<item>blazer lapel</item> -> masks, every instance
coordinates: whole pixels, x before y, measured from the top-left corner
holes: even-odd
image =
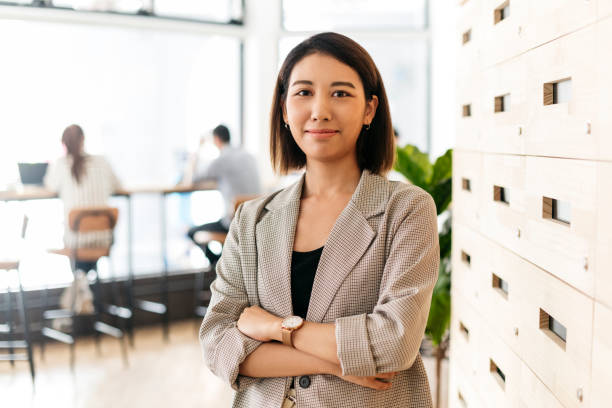
[[[347,206],[340,215],[331,231],[322,253],[315,277],[307,317],[308,321],[318,322],[322,321],[339,288],[346,277],[366,252],[376,234],[368,222],[367,219],[384,211],[388,198],[388,182],[383,178],[364,170],[357,188]]]
[[[258,290],[260,294],[264,294],[270,305],[267,310],[280,317],[286,317],[293,314],[291,291],[291,263],[293,246],[303,184],[304,176],[292,186],[281,192],[265,206],[269,211],[257,225],[256,230],[257,251],[258,255],[258,275],[261,286]]]

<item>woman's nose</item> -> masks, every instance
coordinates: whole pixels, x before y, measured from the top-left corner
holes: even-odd
[[[329,101],[327,97],[323,95],[319,94],[313,98],[313,103],[311,109],[311,120],[316,121],[329,121],[331,118],[331,113]]]

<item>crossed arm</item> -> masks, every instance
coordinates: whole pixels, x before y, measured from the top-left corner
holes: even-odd
[[[298,330],[293,333],[293,344],[295,348],[289,347],[281,343],[281,325],[282,319],[256,306],[245,308],[238,321],[238,329],[244,334],[263,343],[256,349],[240,364],[239,374],[251,377],[282,377],[315,374],[331,374],[353,383],[374,389],[383,390],[391,387],[391,383],[385,380],[390,379],[395,376],[396,372],[380,374],[373,376],[343,376],[336,350],[335,324],[327,324],[307,322]]]
[[[243,275],[229,272],[242,269],[237,246],[238,232],[235,219],[224,248],[224,254],[217,267],[217,278],[211,287],[213,295],[200,331],[200,339],[208,367],[219,377],[227,379],[236,390],[249,385],[258,377],[282,377],[315,374],[331,374],[348,381],[373,388],[390,386],[379,378],[391,378],[395,372],[408,369],[416,358],[427,319],[432,290],[437,278],[439,255],[436,229],[435,206],[431,198],[419,202],[407,218],[417,217],[428,221],[429,225],[404,219],[397,230],[384,269],[379,296],[379,301],[371,313],[341,317],[330,323],[307,322],[293,334],[294,349],[279,343],[281,318],[257,306],[249,306]],[[236,218],[241,217],[239,207]],[[244,378],[237,378],[240,373]]]

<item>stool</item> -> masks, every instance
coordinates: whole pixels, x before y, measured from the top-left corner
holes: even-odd
[[[0,360],[10,361],[13,366],[15,361],[23,360],[27,360],[29,364],[32,381],[34,382],[35,378],[35,371],[32,348],[26,304],[19,267],[20,263],[18,260],[0,261],[0,271],[8,272],[15,271],[18,279],[19,289],[16,293],[18,298],[18,302],[17,308],[19,312],[21,324],[23,325],[23,339],[20,340],[15,338],[17,324],[14,318],[12,301],[11,299],[12,293],[9,286],[7,286],[6,303],[7,316],[6,323],[0,325],[0,336],[9,338],[4,341],[0,341],[0,349],[8,349],[8,354],[0,354]],[[28,219],[25,215],[23,219],[22,236],[24,239],[28,221]],[[15,353],[15,349],[25,349],[26,353]]]
[[[123,320],[131,319],[133,313],[130,309],[112,304],[103,304],[102,290],[97,268],[97,262],[102,257],[110,255],[112,240],[108,245],[95,247],[79,247],[78,243],[80,234],[94,232],[113,231],[118,217],[118,209],[110,207],[94,207],[90,208],[77,208],[70,211],[69,216],[69,227],[77,236],[73,248],[58,249],[49,252],[69,257],[74,278],[72,285],[72,305],[70,309],[45,310],[48,306],[48,287],[44,291],[43,322],[41,350],[44,354],[45,337],[70,345],[70,365],[74,368],[75,327],[74,320],[79,315],[75,311],[75,306],[77,289],[77,270],[87,269],[82,272],[95,271],[94,292],[94,307],[93,314],[85,314],[93,319],[93,324],[96,346],[99,351],[100,343],[100,334],[109,335],[119,340],[124,362],[127,366],[127,352],[124,337],[125,330],[109,325],[101,320],[102,314],[107,314],[113,317],[116,324],[120,322],[123,327]],[[61,318],[70,320],[70,333],[46,326],[46,322]],[[113,303],[118,303],[117,289],[112,291]],[[116,289],[116,282],[113,278],[113,289]]]

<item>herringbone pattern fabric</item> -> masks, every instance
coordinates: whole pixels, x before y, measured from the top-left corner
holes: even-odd
[[[297,407],[431,407],[431,399],[426,373],[418,352],[428,316],[431,295],[438,273],[439,253],[435,204],[430,196],[420,188],[398,182],[391,182],[380,176],[364,171],[356,191],[336,222],[325,245],[316,274],[307,317],[309,321],[335,323],[339,357],[344,375],[368,376],[384,372],[399,371],[390,390],[376,391],[353,384],[331,375],[311,375],[311,385],[305,389],[297,387]],[[238,374],[239,365],[260,343],[241,334],[235,325],[244,307],[258,305],[281,317],[291,316],[290,263],[304,177],[300,181],[286,189],[263,198],[245,203],[236,213],[217,268],[217,278],[211,286],[213,296],[200,330],[200,339],[207,366],[217,375],[226,380],[237,390],[234,407],[281,407],[291,378],[250,378]]]

